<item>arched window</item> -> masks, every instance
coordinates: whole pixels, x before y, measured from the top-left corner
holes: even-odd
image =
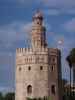
[[[32,93],[32,87],[33,86],[29,85],[27,87],[27,93],[30,94]]]

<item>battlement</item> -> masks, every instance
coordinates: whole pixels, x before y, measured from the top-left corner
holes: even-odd
[[[30,48],[17,48],[16,50],[16,54],[34,54],[36,51],[36,54],[39,54],[41,51],[41,54],[45,53],[43,54],[49,53],[49,55],[59,55],[60,51],[59,49],[55,48],[40,48],[36,49]]]
[[[47,52],[48,50],[48,48],[38,48],[38,51],[37,49],[29,48],[17,48],[16,51],[16,53],[30,53],[28,54],[33,53],[37,51],[40,52]]]
[[[29,52],[33,52],[33,49],[31,48],[17,48],[16,51],[18,53],[22,53]]]
[[[32,48],[17,48],[16,51],[16,63],[21,65],[24,64],[32,64],[30,63],[34,64],[36,62],[37,64],[36,59],[39,59],[38,60],[39,64],[40,62],[47,63],[48,59],[47,60],[48,52],[48,48],[40,48],[37,50],[36,50]],[[36,58],[36,57],[37,57],[37,58]]]
[[[58,56],[60,52],[61,51],[57,48],[48,48],[48,51],[50,55],[54,55]]]

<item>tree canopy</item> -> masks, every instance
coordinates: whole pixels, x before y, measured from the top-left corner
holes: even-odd
[[[75,48],[73,48],[70,52],[66,59],[68,62],[70,67],[75,67]]]
[[[4,96],[0,91],[0,100],[15,100],[15,93],[6,93]]]

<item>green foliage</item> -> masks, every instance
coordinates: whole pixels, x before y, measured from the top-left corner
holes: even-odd
[[[36,98],[31,98],[27,97],[27,100],[52,100],[51,97],[43,96],[45,97],[40,98],[42,97]]]
[[[63,95],[63,100],[75,100],[75,93],[71,92],[71,96],[68,92]]]
[[[75,64],[75,48],[73,48],[70,53],[71,60],[72,64]]]
[[[2,95],[2,93],[0,93],[0,100],[15,100],[15,94],[13,93],[7,93],[6,95]]]
[[[70,52],[66,59],[70,67],[75,67],[75,48],[73,48]]]
[[[0,100],[3,100],[3,96],[1,92],[0,95]]]
[[[66,85],[68,81],[65,79],[60,80],[62,81],[62,90],[63,96],[66,91],[65,85]]]
[[[15,100],[15,96],[14,93],[7,93],[5,96],[5,100]]]

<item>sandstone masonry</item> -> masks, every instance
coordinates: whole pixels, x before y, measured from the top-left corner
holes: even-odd
[[[42,16],[41,12],[37,12],[33,17],[33,24],[31,34],[32,48],[17,48],[16,51],[16,95],[15,99],[18,100],[26,100],[27,97],[32,98],[39,98],[39,97],[43,98],[45,96],[50,96],[51,98],[51,100],[61,100],[62,95],[61,94],[61,58],[60,51],[57,49],[52,48],[48,48],[46,41],[46,37],[45,32],[46,30],[44,26],[43,25],[43,14]]]

